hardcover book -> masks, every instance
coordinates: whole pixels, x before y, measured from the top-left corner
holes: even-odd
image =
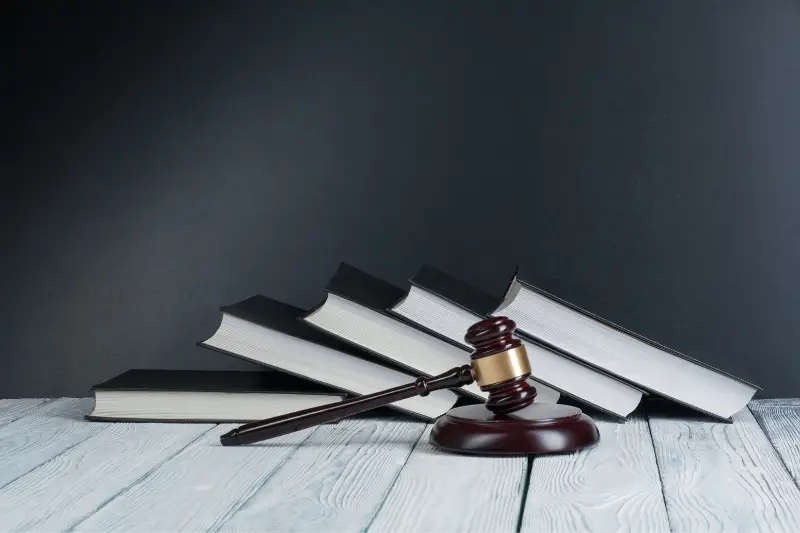
[[[216,371],[133,369],[92,387],[95,400],[94,410],[85,418],[92,421],[229,422],[250,422],[339,401],[345,398],[345,394],[315,383],[277,372],[257,371]]]
[[[209,338],[199,343],[201,346],[250,361],[330,387],[336,390],[359,395],[369,394],[413,382],[417,376],[387,365],[370,354],[321,331],[301,320],[306,311],[282,302],[258,295],[233,305],[221,307],[222,317],[218,330]],[[456,403],[457,397],[452,391],[443,390],[434,392],[424,397],[414,397],[394,403],[391,407],[426,420],[432,420],[443,414]]]
[[[432,330],[390,314],[389,310],[405,297],[407,292],[392,284],[343,262],[326,286],[326,296],[322,303],[304,316],[307,322],[322,330],[369,352],[391,364],[396,365],[418,375],[431,376],[469,363],[469,349]],[[489,396],[474,383],[455,390],[461,394],[479,401]],[[538,401],[557,401],[559,392],[541,383],[535,382],[540,394]]]
[[[526,275],[518,269],[509,283],[504,299],[491,314],[507,316],[516,322],[519,329],[545,344],[651,392],[718,418],[727,419],[746,406],[759,387],[624,328],[524,281]]]
[[[423,265],[410,279],[411,287],[406,297],[393,307],[391,312],[434,330],[467,348],[464,338],[467,329],[475,322],[490,315],[498,306],[502,299],[488,294],[430,265]],[[555,349],[538,343],[517,330],[517,335],[525,346],[531,363],[532,377],[574,399],[616,416],[624,418],[637,407],[642,397],[642,391],[583,363],[577,361]]]

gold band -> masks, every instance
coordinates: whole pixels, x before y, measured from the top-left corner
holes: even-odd
[[[486,357],[473,360],[471,362],[477,384],[480,386],[490,385],[517,377],[525,374],[530,373],[531,369],[526,350],[524,346],[519,346],[509,350]]]

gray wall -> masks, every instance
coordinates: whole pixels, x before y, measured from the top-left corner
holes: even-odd
[[[73,2],[63,6],[31,2],[16,10],[4,6],[4,47],[2,197],[0,396],[84,395],[92,384],[131,367],[252,368],[193,345],[217,328],[219,306],[260,292],[305,307],[319,302],[326,281],[341,259],[400,284],[426,261],[489,290],[500,290],[518,262],[534,268],[539,284],[646,335],[760,384],[764,396],[798,396],[800,225],[800,2],[789,0],[647,2]]]

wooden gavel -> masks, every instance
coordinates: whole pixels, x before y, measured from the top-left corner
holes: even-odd
[[[468,329],[464,339],[476,349],[471,355],[471,364],[455,368],[434,377],[421,377],[409,384],[339,402],[303,410],[243,425],[221,436],[221,443],[226,446],[244,445],[269,439],[318,425],[328,423],[414,396],[425,396],[433,391],[463,386],[476,382],[482,390],[489,393],[485,406],[492,414],[503,415],[518,411],[533,403],[537,393],[535,388],[529,380],[531,369],[525,348],[518,339],[514,337],[515,323],[506,317],[491,317],[475,324]]]

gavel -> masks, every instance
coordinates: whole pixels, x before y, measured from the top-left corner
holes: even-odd
[[[244,445],[266,440],[315,426],[332,422],[414,396],[425,396],[434,391],[477,383],[480,389],[489,393],[485,405],[470,405],[452,409],[437,421],[431,434],[431,444],[446,450],[471,453],[543,453],[576,449],[597,442],[598,434],[593,422],[577,407],[549,404],[534,404],[537,393],[530,380],[531,368],[525,347],[514,335],[516,324],[505,316],[487,318],[471,326],[464,338],[474,349],[470,356],[470,364],[454,368],[433,377],[420,377],[411,383],[382,391],[242,425],[219,437],[223,446]]]

